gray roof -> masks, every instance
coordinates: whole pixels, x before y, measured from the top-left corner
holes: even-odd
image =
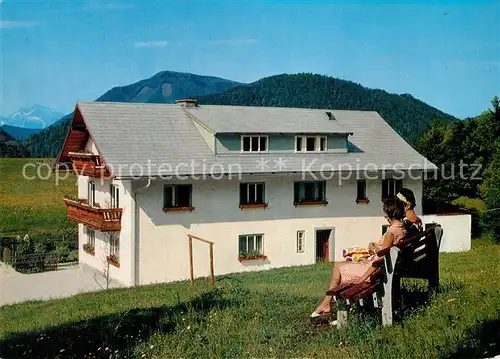
[[[195,121],[208,122],[206,118],[193,120],[200,109],[189,109],[176,105],[98,102],[78,102],[77,106],[81,113],[99,152],[115,177],[149,177],[175,175],[233,173],[295,172],[314,171],[332,171],[364,169],[375,170],[389,169],[393,166],[400,170],[409,168],[427,170],[437,168],[416,151],[390,127],[378,113],[369,111],[306,110],[307,113],[318,113],[318,118],[328,111],[332,112],[336,120],[324,120],[326,126],[331,121],[339,122],[334,125],[348,129],[354,134],[349,137],[350,145],[355,151],[347,153],[262,154],[262,156],[253,154],[215,155],[210,148],[195,125]],[[268,118],[270,122],[261,122],[260,132],[268,132],[267,123],[271,123],[274,130],[280,125],[275,118],[297,119],[297,123],[288,123],[293,128],[299,128],[302,120],[297,116],[286,117],[292,112],[301,113],[302,109],[251,107],[238,107],[234,114],[249,111],[261,118]],[[212,117],[216,116],[218,109],[226,116],[229,112],[218,106],[208,106]],[[237,129],[236,124],[243,122],[241,117],[235,117],[229,120],[235,124],[227,127]]]
[[[261,132],[270,133],[341,133],[345,134],[353,132],[334,119],[329,118],[326,111],[320,111],[313,109],[273,107],[253,107],[205,105],[201,107],[186,108],[187,111],[198,119],[209,128],[211,129],[214,134],[221,133],[257,133]]]

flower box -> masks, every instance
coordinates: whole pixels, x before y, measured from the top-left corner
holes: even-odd
[[[267,256],[263,255],[258,255],[260,256],[255,256],[243,257],[239,256],[238,259],[239,262],[245,261],[258,260],[266,260],[267,258]]]
[[[195,210],[195,207],[189,206],[191,207],[177,207],[163,208],[163,210],[165,213],[168,212],[174,212],[185,211],[189,211],[191,212]]]
[[[95,248],[88,244],[84,244],[83,246],[83,250],[87,253],[91,255],[95,255]]]
[[[293,204],[297,207],[298,206],[307,206],[322,205],[326,206],[328,203],[328,201],[324,200],[326,201],[308,201],[296,202]]]
[[[116,256],[112,255],[110,256],[108,256],[107,259],[108,263],[118,268],[120,267],[119,259]]]
[[[356,198],[356,203],[359,204],[368,204],[370,202],[369,199],[365,198],[358,198],[357,200]]]
[[[268,207],[268,205],[267,203],[263,203],[261,204],[240,204],[239,207],[241,210],[246,209],[264,209]]]

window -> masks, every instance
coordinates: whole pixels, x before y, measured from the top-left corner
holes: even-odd
[[[327,136],[296,136],[296,144],[295,148],[296,152],[325,152],[327,149]]]
[[[265,187],[264,183],[240,183],[240,206],[244,205],[265,204]]]
[[[119,189],[117,185],[110,185],[111,203],[111,208],[119,208]]]
[[[113,234],[109,236],[110,248],[110,256],[114,261],[118,263],[119,261],[119,237],[118,232],[110,232]]]
[[[165,185],[164,190],[164,208],[167,209],[177,208],[184,209],[193,209],[192,204],[192,185],[182,185]]]
[[[302,150],[302,137],[296,137],[296,152],[301,152]]]
[[[320,137],[319,139],[320,143],[319,147],[319,151],[322,152],[326,151],[326,137]]]
[[[369,202],[368,199],[366,195],[366,180],[358,180],[357,183],[357,192],[356,203],[367,203]]]
[[[297,241],[296,246],[297,244],[297,253],[304,253],[305,251],[305,232],[304,230],[301,230],[297,231]]]
[[[95,206],[96,202],[95,201],[95,184],[93,181],[89,181],[88,184],[88,191],[87,196],[88,204],[91,206]]]
[[[316,138],[314,137],[306,137],[306,151],[308,152],[312,152],[316,150]]]
[[[247,234],[239,236],[239,257],[250,256],[256,256],[264,254],[263,247],[263,234]]]
[[[242,152],[267,152],[267,136],[242,136]]]
[[[87,243],[88,247],[92,248],[93,250],[95,247],[95,230],[94,230],[90,228],[86,227],[87,237]]]
[[[322,202],[326,202],[326,181],[310,181],[312,182],[304,181],[299,182],[294,182],[294,202],[296,205],[305,202],[313,203]]]
[[[389,198],[395,196],[398,192],[403,186],[403,180],[401,179],[398,180],[394,179],[383,179],[382,184],[382,199]]]

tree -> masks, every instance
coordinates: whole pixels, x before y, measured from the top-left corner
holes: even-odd
[[[111,283],[110,268],[111,263],[117,262],[117,258],[111,255],[111,243],[119,240],[120,232],[112,231],[110,232],[103,232],[106,239],[103,244],[103,248],[100,259],[102,265],[101,269],[99,273],[104,281],[104,286],[97,280],[97,276],[98,275],[94,274],[94,279],[99,286],[103,289],[109,289],[110,283]]]
[[[494,97],[491,102],[493,107],[493,111],[490,110],[495,116],[496,121],[500,121],[500,100],[498,96],[494,96]]]
[[[486,210],[483,219],[483,228],[489,233],[495,241],[500,243],[500,143],[497,141],[497,150],[493,157],[492,161],[484,172],[484,181],[481,187],[481,193],[485,203]]]

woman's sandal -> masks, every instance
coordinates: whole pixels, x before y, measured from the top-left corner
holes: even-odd
[[[310,318],[327,317],[331,315],[331,312],[325,312],[317,313],[315,310],[310,316]]]

